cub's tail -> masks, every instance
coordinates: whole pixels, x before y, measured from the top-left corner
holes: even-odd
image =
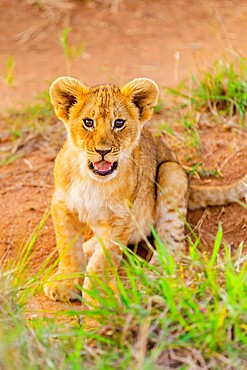
[[[190,192],[188,206],[189,209],[192,210],[208,206],[225,205],[229,203],[234,202],[243,198],[247,198],[247,174],[242,179],[230,185],[216,186],[190,185]]]

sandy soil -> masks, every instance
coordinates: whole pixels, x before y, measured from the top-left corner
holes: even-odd
[[[35,5],[35,1],[1,0],[0,7],[0,114],[0,146],[8,144],[8,128],[5,118],[9,108],[20,107],[34,100],[38,92],[48,88],[51,81],[60,75],[71,75],[90,85],[107,82],[122,84],[133,78],[146,76],[155,80],[161,88],[165,85],[174,86],[192,72],[196,73],[200,69],[206,67],[216,59],[225,56],[230,59],[233,51],[242,56],[246,54],[247,48],[245,40],[246,30],[247,8],[245,0],[219,1],[196,1],[183,0],[171,1],[151,0],[133,1],[129,0],[115,1],[66,1],[42,0],[40,6]],[[49,148],[41,143],[37,143],[27,150],[23,157],[6,166],[2,166],[0,171],[0,213],[1,217],[0,240],[0,251],[3,264],[11,259],[15,259],[18,252],[28,239],[44,214],[49,208],[53,185],[53,162],[58,145]],[[202,158],[206,168],[219,167],[223,175],[222,179],[208,179],[213,183],[229,183],[241,177],[247,170],[247,160],[246,131],[237,129],[230,130],[212,125],[201,126],[201,135],[203,146]],[[219,220],[223,223],[224,237],[234,250],[241,241],[246,241],[247,213],[240,205],[234,204],[226,207],[217,207],[189,213],[188,220],[201,236],[206,245],[212,246]],[[55,247],[55,240],[51,219],[48,218],[35,247],[35,256],[31,262],[34,273]],[[83,53],[77,58],[69,62],[62,50],[59,40],[61,33],[67,27],[73,27],[68,40],[73,45],[83,44]],[[65,306],[58,303],[51,303],[40,293],[30,305],[30,311],[47,310],[55,311]],[[9,86],[6,81],[8,55],[13,59],[13,86]]]

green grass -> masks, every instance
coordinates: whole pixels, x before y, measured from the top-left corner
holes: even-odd
[[[198,71],[198,73],[183,81],[175,88],[165,87],[162,92],[162,100],[158,103],[157,112],[164,115],[160,120],[160,130],[166,137],[168,143],[173,150],[185,153],[182,162],[193,169],[197,166],[201,167],[200,164],[203,150],[201,141],[200,132],[205,127],[205,123],[210,124],[215,126],[219,125],[224,126],[229,129],[232,127],[245,130],[247,119],[247,59],[236,55],[231,55],[231,62],[223,58],[217,60],[205,70]],[[218,176],[217,169],[210,169],[205,168],[197,175],[206,176],[211,175]]]
[[[167,253],[165,246],[157,240],[158,258],[161,266],[152,267],[128,250],[125,250],[126,259],[123,263],[124,277],[117,277],[117,287],[120,299],[116,299],[110,288],[99,281],[100,288],[93,293],[102,305],[89,311],[84,307],[80,310],[69,307],[66,312],[57,313],[58,317],[70,318],[71,322],[56,322],[56,315],[52,318],[43,318],[36,316],[26,320],[24,313],[29,299],[42,289],[42,284],[47,278],[46,270],[49,258],[44,262],[36,276],[31,277],[28,273],[28,262],[32,256],[35,243],[39,232],[46,220],[45,216],[19,258],[12,268],[2,272],[0,303],[1,307],[0,332],[1,345],[0,358],[0,367],[6,369],[126,369],[130,368],[141,369],[162,369],[166,368],[190,369],[194,366],[212,369],[230,368],[245,369],[247,364],[247,270],[241,244],[236,256],[232,256],[228,245],[222,246],[222,229],[220,225],[215,241],[214,248],[210,256],[198,251],[195,243],[190,245],[190,252],[184,261],[177,265]],[[84,322],[90,319],[95,320],[99,325],[94,329],[86,331]],[[104,290],[104,297],[98,292]]]
[[[204,167],[202,163],[201,162],[197,162],[194,166],[185,168],[187,174],[191,176],[193,176],[196,174],[197,174],[201,177],[207,177],[212,176],[217,178],[221,177],[221,175],[218,171],[217,169],[210,170],[204,169]]]
[[[228,116],[238,115],[241,121],[246,119],[247,99],[247,62],[246,58],[236,56],[232,62],[225,61],[220,59],[215,61],[209,69],[200,71],[198,76],[193,75],[191,79],[183,82],[175,89],[171,88],[166,88],[167,92],[177,98],[180,98],[181,108],[189,108],[190,111],[210,112],[215,116]]]
[[[55,122],[54,117],[54,110],[52,105],[50,101],[49,92],[45,90],[37,96],[36,102],[28,105],[23,108],[18,110],[12,108],[9,112],[9,115],[7,119],[7,122],[10,128],[10,132],[14,139],[22,136],[24,130],[31,130],[36,131],[42,127],[43,130],[47,129],[47,125],[49,125]]]
[[[24,155],[26,151],[30,151],[38,143],[40,144],[45,141],[50,143],[52,147],[62,144],[61,139],[61,124],[57,125],[58,120],[54,114],[54,110],[49,97],[49,92],[46,90],[39,94],[34,104],[30,104],[21,109],[11,109],[7,118],[5,118],[5,128],[9,134],[7,147],[3,146],[0,150],[0,165],[8,165]],[[58,125],[59,129],[56,128]]]
[[[14,84],[14,71],[13,73],[14,67],[14,61],[12,57],[8,55],[6,64],[7,70],[7,72],[4,78],[5,78],[5,80],[9,86],[13,86]]]
[[[60,44],[63,52],[67,59],[67,69],[68,73],[71,73],[72,61],[77,59],[85,50],[84,44],[82,42],[77,45],[72,45],[69,41],[69,34],[74,30],[70,27],[66,27],[68,28],[63,29],[60,36]]]

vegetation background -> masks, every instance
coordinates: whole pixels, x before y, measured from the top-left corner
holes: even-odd
[[[55,156],[64,139],[63,125],[54,117],[48,94],[49,85],[57,76],[70,75],[89,85],[107,82],[122,85],[134,77],[150,77],[160,85],[161,96],[149,128],[161,136],[175,152],[194,182],[216,184],[230,183],[240,178],[247,172],[246,119],[247,92],[246,35],[247,6],[244,0],[221,1],[157,0],[152,1],[110,0],[30,0],[12,1],[2,0],[0,5],[0,198],[1,227],[0,232],[1,282],[0,289],[0,369],[247,369],[247,335],[246,208],[244,203],[189,212],[187,230],[188,252],[179,266],[168,256],[165,247],[155,238],[160,260],[160,268],[151,268],[139,257],[126,250],[118,284],[120,300],[116,300],[111,290],[104,286],[106,297],[99,297],[103,306],[88,311],[81,303],[56,303],[48,301],[42,293],[42,285],[58,262],[53,229],[49,209],[53,185],[52,169]]]

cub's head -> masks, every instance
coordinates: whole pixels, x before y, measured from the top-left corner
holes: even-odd
[[[64,122],[67,129],[69,138],[77,149],[86,153],[87,169],[92,177],[99,180],[109,180],[115,176],[118,169],[130,155],[133,149],[138,142],[143,124],[147,120],[152,116],[153,108],[157,103],[158,95],[158,87],[152,80],[144,78],[135,79],[126,85],[122,89],[112,85],[101,85],[91,88],[87,87],[75,79],[67,77],[61,77],[54,81],[50,89],[51,100],[55,108],[56,115]]]

